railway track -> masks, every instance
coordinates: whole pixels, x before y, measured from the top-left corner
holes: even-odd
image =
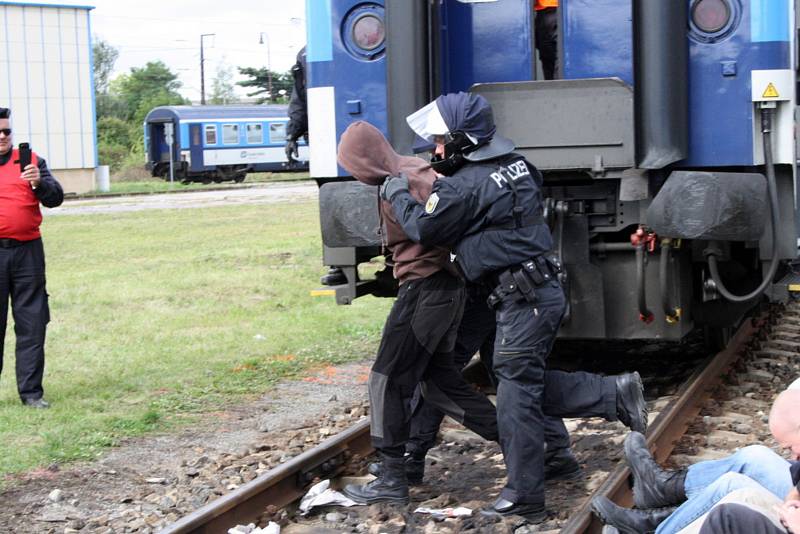
[[[306,492],[312,481],[318,478],[331,478],[344,473],[349,461],[354,458],[363,458],[373,451],[370,444],[368,421],[362,420],[354,426],[260,476],[249,483],[199,509],[162,531],[169,534],[226,532],[235,525],[257,522],[267,508],[280,509],[296,501]],[[650,425],[647,437],[657,459],[662,461],[669,457],[675,447],[708,400],[712,390],[737,362],[746,354],[764,354],[764,347],[787,356],[800,351],[800,344],[792,340],[800,335],[800,305],[793,303],[784,311],[774,306],[749,319],[745,320],[724,350],[704,361],[678,391],[673,400],[659,410],[659,415]],[[590,511],[591,498],[601,494],[622,505],[631,505],[632,497],[628,484],[628,470],[623,461],[617,466],[561,527],[561,531],[572,534],[600,532],[602,526]]]

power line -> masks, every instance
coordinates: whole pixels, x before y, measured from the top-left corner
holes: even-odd
[[[296,26],[296,23],[290,22],[285,22],[281,23],[275,22],[261,22],[255,23],[251,20],[241,21],[225,21],[214,19],[194,19],[181,16],[179,20],[189,22],[199,22],[213,24],[223,24],[240,26],[246,24],[261,27],[265,26],[284,27],[291,27]],[[120,15],[112,15],[92,14],[93,18],[108,18],[128,20],[142,20],[153,21],[170,24],[174,24],[174,19]]]

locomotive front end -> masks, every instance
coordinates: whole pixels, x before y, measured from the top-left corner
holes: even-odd
[[[717,331],[732,325],[760,299],[787,297],[786,261],[796,258],[795,137],[796,29],[794,0],[687,0],[683,2],[655,2],[644,0],[567,0],[559,6],[561,79],[544,81],[534,51],[533,9],[530,0],[375,2],[308,0],[309,13],[313,13],[309,47],[317,38],[326,40],[310,69],[320,115],[311,119],[312,175],[322,183],[342,179],[343,171],[335,165],[335,141],[351,121],[361,119],[377,125],[400,151],[410,151],[410,133],[401,119],[438,94],[466,90],[480,93],[492,103],[499,132],[515,141],[518,150],[544,173],[547,213],[567,275],[565,285],[571,306],[559,335],[573,339],[681,339],[698,325]],[[376,205],[376,192],[358,184],[327,184],[319,191],[326,264],[349,267],[348,286],[336,288],[340,304],[372,290],[368,284],[357,285],[356,265],[378,251],[377,214],[371,219],[362,212]],[[374,56],[358,56],[352,48],[353,24],[367,10],[382,18],[385,47]],[[319,156],[327,168],[316,167],[316,144],[327,153]]]

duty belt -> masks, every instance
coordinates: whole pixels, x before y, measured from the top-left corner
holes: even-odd
[[[490,308],[494,308],[503,300],[512,295],[519,294],[523,296],[527,302],[536,302],[535,289],[553,281],[557,281],[561,268],[560,261],[554,257],[539,256],[501,272],[493,277],[496,286],[487,299],[487,303]]]

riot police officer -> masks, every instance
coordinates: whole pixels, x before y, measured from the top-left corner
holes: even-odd
[[[289,119],[286,129],[285,152],[288,168],[293,168],[298,162],[299,152],[298,141],[303,137],[307,144],[309,140],[308,129],[308,114],[306,80],[306,48],[305,46],[297,53],[296,62],[291,69],[293,80],[293,86],[289,101],[288,112]],[[348,283],[342,270],[336,266],[330,266],[328,273],[319,278],[322,285],[333,286]]]
[[[437,180],[425,206],[420,204],[408,193],[408,181],[402,176],[386,180],[380,194],[390,201],[398,221],[411,239],[426,245],[448,245],[455,253],[458,264],[468,281],[489,284],[491,291],[489,302],[495,311],[497,325],[493,367],[498,380],[497,407],[500,442],[507,468],[507,482],[498,499],[483,513],[491,515],[522,515],[535,522],[546,518],[544,487],[543,401],[545,361],[552,347],[565,309],[565,297],[558,281],[559,263],[546,255],[552,247],[552,237],[543,217],[542,176],[532,164],[514,152],[514,142],[497,134],[491,107],[482,96],[459,93],[443,95],[407,118],[408,123],[419,136],[437,144],[437,154],[431,166],[444,177]]]
[[[308,141],[308,122],[306,84],[305,78],[306,64],[306,48],[305,46],[297,53],[296,62],[291,69],[293,80],[293,86],[290,98],[288,110],[289,122],[287,123],[285,152],[288,164],[291,166],[295,164],[299,156],[298,141],[302,136]]]

